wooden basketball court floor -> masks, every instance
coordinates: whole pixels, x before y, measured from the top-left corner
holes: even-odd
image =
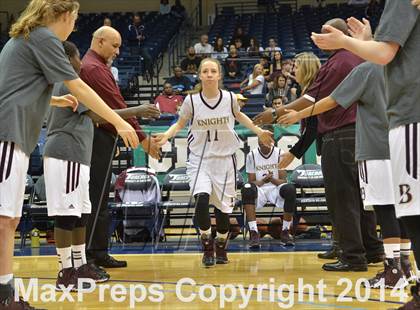
[[[45,309],[130,309],[130,299],[132,309],[295,309],[397,309],[406,299],[401,300],[397,297],[391,297],[391,290],[366,290],[361,284],[361,278],[369,278],[381,269],[381,265],[369,265],[369,272],[349,272],[339,273],[323,272],[321,267],[324,262],[316,257],[316,252],[260,252],[256,253],[229,253],[230,264],[218,265],[207,270],[201,266],[201,254],[196,253],[114,255],[128,261],[128,268],[110,269],[111,281],[104,283],[113,286],[114,293],[127,291],[128,296],[116,294],[117,300],[112,298],[110,289],[103,288],[103,293],[98,286],[94,292],[84,294],[83,301],[78,300],[78,293],[71,293],[74,300],[69,300],[66,294],[59,293],[54,297],[45,288],[45,284],[55,284],[57,269],[57,261],[55,256],[42,256],[16,257],[14,264],[15,276],[23,279],[24,286],[28,284],[30,278],[37,278],[38,301],[33,301],[35,289],[32,291],[31,300],[32,304]],[[313,293],[299,286],[299,281],[313,286]],[[321,280],[324,284],[323,294],[316,286]],[[137,294],[129,297],[130,287]],[[182,298],[189,298],[194,300],[182,302]],[[284,292],[280,296],[277,291]],[[59,301],[60,296],[65,300]],[[143,296],[145,301],[140,301]]]

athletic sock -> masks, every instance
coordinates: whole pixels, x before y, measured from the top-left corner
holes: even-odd
[[[83,265],[87,263],[85,248],[85,244],[80,244],[82,245],[72,245],[72,250],[73,260],[74,266],[76,269]]]
[[[258,228],[257,223],[256,221],[249,221],[248,224],[249,228],[251,231],[255,231],[258,232]]]
[[[59,262],[59,270],[60,270],[73,267],[72,262],[72,253],[71,245],[70,247],[62,248],[56,248]]]

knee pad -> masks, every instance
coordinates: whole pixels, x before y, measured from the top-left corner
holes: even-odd
[[[75,228],[81,228],[86,227],[90,216],[90,214],[81,214],[83,215],[79,218],[77,220],[75,224]]]
[[[279,194],[284,200],[284,211],[287,213],[295,213],[296,209],[296,189],[294,185],[292,184],[286,184],[280,187]]]
[[[78,217],[74,216],[55,216],[55,227],[61,229],[69,231],[72,231],[75,227],[75,225],[78,219]]]
[[[228,232],[229,230],[230,222],[229,215],[228,213],[224,213],[217,208],[214,208],[214,210],[216,221],[216,231],[223,234]]]
[[[198,225],[201,230],[207,230],[211,227],[211,223],[209,211],[209,194],[205,193],[199,193],[194,196],[195,198],[195,218]]]
[[[400,224],[397,218],[395,213],[395,209],[394,205],[374,205],[375,212],[377,221],[381,229],[382,236],[384,239],[389,238],[401,238]]]
[[[286,200],[289,199],[296,199],[296,189],[294,184],[291,184],[289,183],[282,186],[281,187],[279,191],[280,196],[284,199]]]
[[[196,208],[205,207],[209,205],[209,194],[205,193],[199,193],[194,196],[195,200],[195,202]]]
[[[243,205],[249,205],[247,204],[254,205],[255,205],[255,200],[257,199],[258,195],[258,190],[256,185],[252,183],[245,183],[241,190],[242,200]]]

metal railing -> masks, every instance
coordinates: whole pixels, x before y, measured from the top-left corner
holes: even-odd
[[[272,2],[271,6],[267,4],[262,4],[257,0],[252,1],[233,2],[225,1],[219,1],[215,3],[215,12],[216,16],[226,13],[238,14],[240,15],[244,14],[259,13],[267,12],[269,9],[271,13],[273,9],[276,13],[276,11],[280,10],[282,5],[290,5],[293,11],[296,11],[298,7],[298,0],[277,0]]]
[[[191,43],[193,35],[198,29],[200,26],[199,5],[198,3],[191,13],[183,23],[180,30],[171,40],[168,45],[168,60],[167,64],[168,72],[172,72],[173,66],[179,63],[179,59],[184,55],[187,48]]]

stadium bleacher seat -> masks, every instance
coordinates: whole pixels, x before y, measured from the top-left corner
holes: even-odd
[[[217,15],[209,32],[209,42],[213,42],[217,36],[221,36],[227,44],[230,41],[237,26],[241,26],[250,37],[255,37],[263,47],[266,47],[270,37],[277,39],[278,45],[282,48],[284,58],[290,58],[301,52],[313,52],[322,58],[328,56],[317,48],[310,39],[311,31],[319,32],[323,24],[328,20],[333,18],[340,17],[345,19],[352,16],[360,19],[365,16],[365,8],[333,3],[320,8],[307,5],[303,5],[298,10],[293,12],[290,4],[286,4],[279,7],[279,12],[275,14],[267,13],[244,14],[240,15],[236,13],[233,7],[224,7],[221,14]],[[375,29],[378,23],[381,12],[380,10],[370,17],[372,28]]]
[[[132,23],[132,13],[127,13],[115,12],[113,13],[80,13],[76,27],[77,31],[73,32],[69,38],[69,40],[75,43],[78,47],[82,56],[84,55],[89,48],[93,32],[101,26],[105,17],[109,17],[113,23],[113,27],[119,31],[123,40],[119,57],[115,60],[114,65],[119,69],[119,85],[122,90],[125,90],[131,86],[130,82],[134,80],[138,76],[143,74],[143,69],[142,58],[138,55],[132,55],[127,43],[128,26]],[[165,15],[161,15],[153,11],[142,14],[146,30],[145,34],[146,38],[142,46],[147,48],[151,57],[154,63],[157,58],[163,54],[167,47],[169,42],[179,29],[182,21],[170,14]]]

